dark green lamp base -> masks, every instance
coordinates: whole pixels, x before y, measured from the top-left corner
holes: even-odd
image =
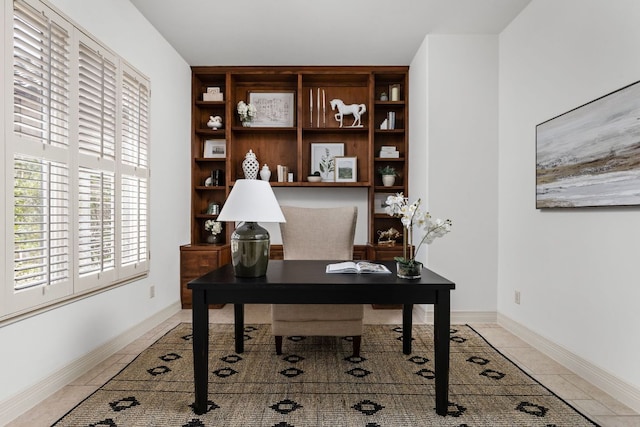
[[[254,222],[245,222],[236,228],[231,237],[231,255],[235,276],[240,277],[261,277],[266,275],[269,257],[270,240],[268,231]]]

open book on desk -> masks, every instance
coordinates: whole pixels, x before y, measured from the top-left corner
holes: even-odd
[[[364,261],[355,262],[351,261],[347,261],[345,262],[336,263],[332,264],[328,264],[326,268],[326,273],[392,273],[385,265]]]

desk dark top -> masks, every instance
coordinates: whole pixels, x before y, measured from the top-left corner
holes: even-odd
[[[423,269],[421,279],[399,279],[395,273],[395,261],[379,261],[391,270],[392,274],[350,274],[346,273],[328,274],[325,271],[327,264],[340,261],[285,261],[273,260],[269,262],[266,277],[250,278],[235,277],[232,265],[228,264],[206,274],[188,283],[188,288],[194,291],[205,291],[207,303],[367,303],[398,304],[433,303],[438,292],[454,290],[456,284],[428,269]]]

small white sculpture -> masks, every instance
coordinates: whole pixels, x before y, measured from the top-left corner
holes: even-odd
[[[216,130],[222,127],[222,118],[219,116],[210,116],[208,123],[207,121],[207,126],[214,130]]]
[[[264,164],[261,170],[260,171],[260,176],[263,181],[269,181],[269,180],[271,176],[271,172],[267,164]]]
[[[362,127],[361,120],[361,115],[366,112],[366,104],[355,104],[345,105],[341,99],[332,99],[330,103],[332,110],[338,110],[338,113],[335,114],[335,120],[339,122],[341,127],[343,127],[343,116],[351,114],[354,116],[354,123],[349,127]]]

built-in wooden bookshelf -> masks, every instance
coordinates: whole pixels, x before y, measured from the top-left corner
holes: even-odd
[[[191,202],[191,244],[181,248],[181,277],[191,277],[190,265],[198,265],[200,269],[207,252],[211,252],[211,268],[228,261],[230,229],[224,229],[220,243],[208,244],[204,224],[207,219],[214,219],[218,216],[207,212],[211,202],[222,206],[236,179],[243,178],[242,161],[249,150],[253,150],[262,165],[266,163],[271,169],[271,186],[303,187],[311,191],[317,188],[363,187],[367,189],[369,212],[367,258],[374,259],[394,253],[394,248],[377,246],[378,232],[394,227],[401,230],[399,221],[381,212],[380,201],[388,194],[408,191],[408,66],[337,67],[302,66],[298,67],[232,67],[204,66],[192,67]],[[249,102],[250,93],[292,93],[294,102],[292,126],[274,127],[259,126],[243,127],[235,108],[239,101]],[[353,182],[308,182],[306,177],[312,173],[312,143],[343,143],[344,156],[357,157],[357,179]],[[364,104],[366,111],[361,118],[361,127],[351,127],[354,115],[345,115],[342,128],[334,117],[337,111],[331,111],[331,99],[341,99],[346,104]],[[384,187],[377,168],[392,165],[399,172],[393,187]],[[204,151],[208,140],[224,147],[223,157],[210,157]],[[277,165],[285,165],[293,175],[293,182],[277,182]],[[221,116],[223,123],[221,129],[213,130],[207,126],[210,116]],[[397,158],[381,158],[380,153],[383,147],[396,147]],[[395,117],[393,129],[380,127],[391,114]],[[210,91],[218,93],[216,100],[205,100],[204,94]],[[198,256],[198,262],[190,261],[189,256]],[[217,181],[211,176],[219,171]]]

